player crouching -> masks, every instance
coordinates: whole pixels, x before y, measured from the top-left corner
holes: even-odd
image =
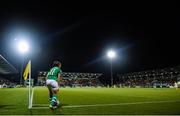
[[[57,95],[59,91],[59,87],[58,83],[61,79],[62,81],[61,72],[62,74],[61,67],[61,63],[58,61],[54,61],[53,64],[52,68],[51,68],[46,77],[47,77],[46,84],[48,88],[49,92],[49,95],[50,99],[49,97],[50,102],[50,106],[49,107],[53,109],[57,108],[59,105],[58,95]]]

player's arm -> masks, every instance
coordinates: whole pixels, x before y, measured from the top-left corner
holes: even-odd
[[[58,75],[58,81],[60,82],[62,79],[62,77],[60,73]]]
[[[62,81],[62,76],[61,73],[62,75],[62,70],[60,69],[59,68],[58,79],[59,82]]]

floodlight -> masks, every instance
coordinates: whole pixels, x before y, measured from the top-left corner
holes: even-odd
[[[112,59],[112,57],[113,59],[116,55],[115,51],[111,50],[107,52],[107,56]]]
[[[109,50],[107,53],[107,57],[111,59],[110,61],[111,73],[111,85],[113,88],[113,76],[112,63],[112,59],[116,57],[116,52],[113,50]]]
[[[28,43],[25,41],[20,41],[18,44],[18,50],[22,53],[24,53],[28,51],[29,47]]]

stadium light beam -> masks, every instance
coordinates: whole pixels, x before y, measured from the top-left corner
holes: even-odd
[[[107,53],[107,57],[110,58],[110,62],[111,74],[111,87],[113,87],[113,76],[112,63],[112,59],[116,57],[116,52],[113,50],[109,50]]]

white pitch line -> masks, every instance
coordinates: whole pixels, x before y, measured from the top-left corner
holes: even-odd
[[[66,106],[62,106],[62,108],[72,108],[87,107],[94,107],[109,106],[113,106],[128,105],[132,105],[143,104],[147,104],[162,103],[167,103],[180,102],[180,100],[176,100],[174,101],[156,101],[142,102],[133,102],[125,103],[111,104],[99,104],[85,105],[74,105]],[[47,108],[48,104],[35,104],[35,108],[34,106],[33,109],[42,109],[40,108],[44,109],[49,108],[48,106]],[[41,107],[38,107],[39,106]],[[43,106],[45,107],[42,107]]]

